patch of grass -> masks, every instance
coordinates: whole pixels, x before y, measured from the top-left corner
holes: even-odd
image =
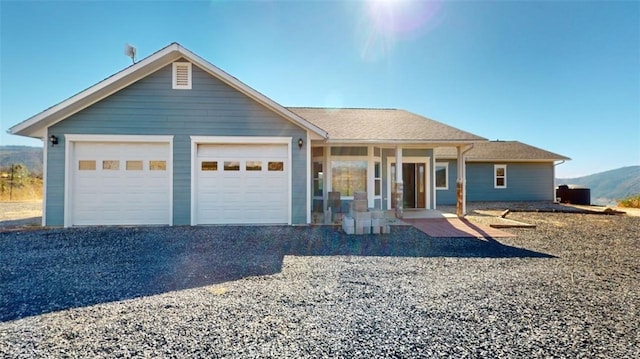
[[[6,178],[0,178],[0,202],[15,201],[31,201],[42,200],[43,184],[42,179],[30,177],[22,183],[18,185],[12,185],[10,181]]]
[[[619,207],[632,208],[640,208],[640,194],[636,194],[638,195],[631,196],[625,199],[621,200],[618,201],[618,205]]]

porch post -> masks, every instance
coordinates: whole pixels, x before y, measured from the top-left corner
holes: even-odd
[[[456,192],[457,198],[456,213],[458,217],[462,217],[466,215],[466,159],[465,154],[474,147],[473,145],[463,147],[461,146],[457,146],[457,175]]]
[[[396,148],[396,182],[395,186],[396,194],[396,198],[394,198],[396,211],[396,218],[403,218],[403,188],[404,190],[403,181],[403,176],[402,167],[403,169],[402,160],[402,147],[398,145]]]

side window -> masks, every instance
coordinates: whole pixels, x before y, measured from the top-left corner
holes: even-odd
[[[501,188],[507,188],[507,165],[494,165],[494,188],[500,189]]]
[[[435,169],[435,175],[436,189],[447,190],[448,188],[448,162],[437,162]]]

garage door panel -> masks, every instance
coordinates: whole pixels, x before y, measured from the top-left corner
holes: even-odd
[[[198,145],[198,166],[195,170],[197,176],[196,201],[196,223],[203,224],[280,223],[289,223],[289,208],[288,197],[289,189],[288,160],[288,146],[281,144],[235,144],[231,145]],[[268,171],[270,162],[284,163],[284,171]],[[233,162],[239,164],[239,170],[225,170],[225,162]],[[207,162],[207,170],[203,170],[202,162]],[[214,171],[213,163],[217,163],[217,167]]]

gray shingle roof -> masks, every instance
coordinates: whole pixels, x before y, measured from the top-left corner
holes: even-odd
[[[348,109],[287,107],[290,111],[328,132],[330,140],[334,141],[399,142],[458,142],[483,141],[487,139],[407,111],[394,109]]]
[[[494,160],[511,161],[545,161],[570,160],[570,158],[554,153],[532,146],[516,141],[489,141],[485,142],[478,142],[474,144],[474,148],[467,153],[466,157],[468,161],[490,161]],[[437,159],[444,158],[456,159],[456,148],[451,148],[441,147],[436,149],[435,154]]]

